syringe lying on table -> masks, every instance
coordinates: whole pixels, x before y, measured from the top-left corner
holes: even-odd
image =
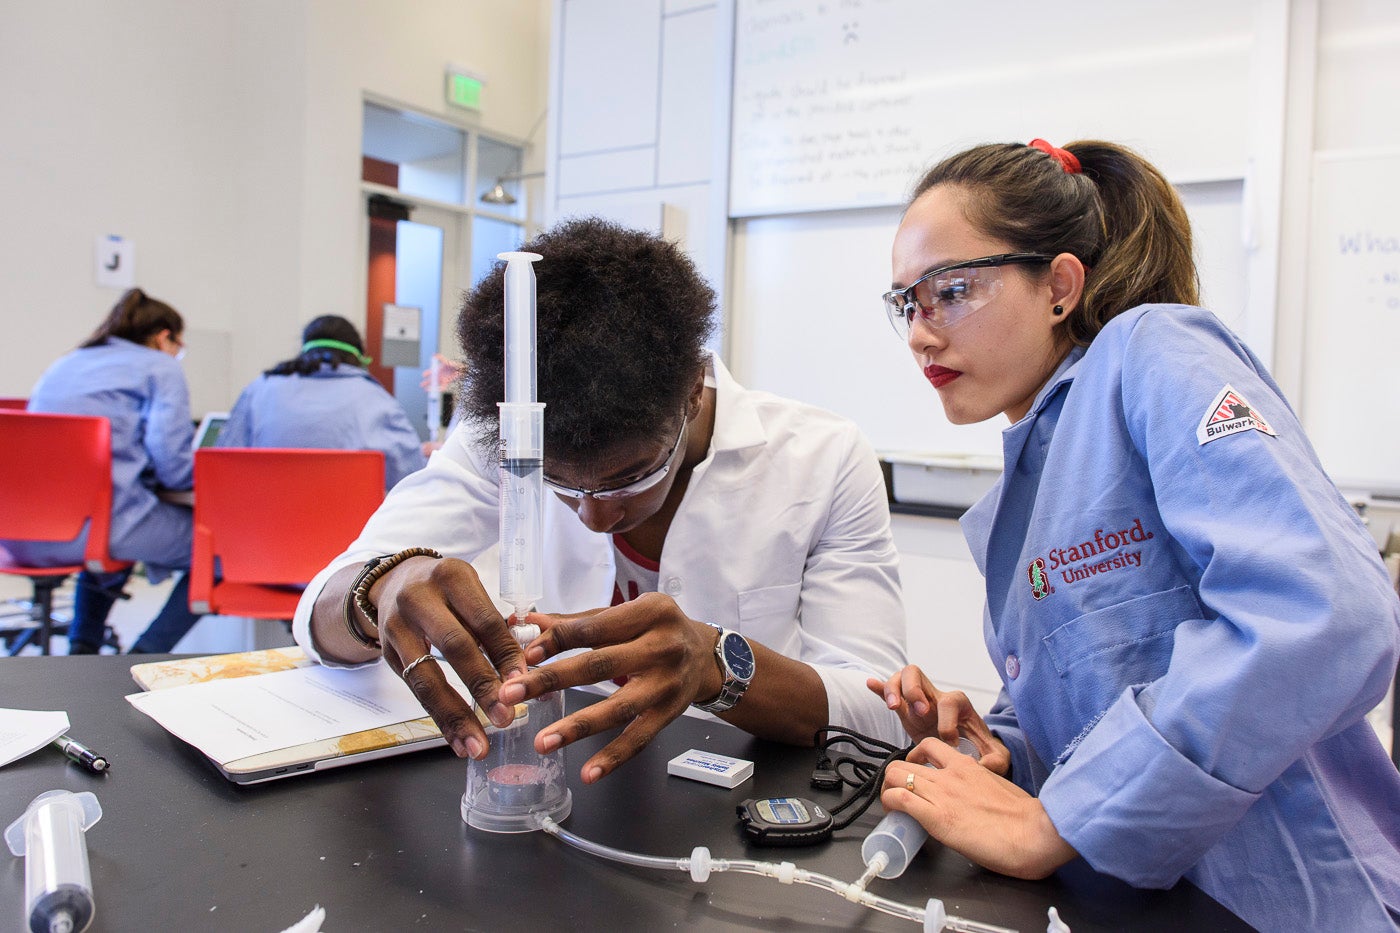
[[[503,252],[497,257],[507,262],[504,283],[505,319],[505,402],[499,403],[500,557],[500,597],[513,608],[516,623],[521,623],[543,593],[542,554],[543,440],[544,404],[536,401],[535,278],[532,263],[543,258],[538,254],[526,252]]]
[[[928,838],[928,833],[915,817],[906,812],[895,810],[887,813],[864,839],[861,850],[862,858],[867,867],[867,879],[875,875],[888,880],[900,876]],[[981,755],[975,745],[965,736],[959,736],[957,747],[960,752],[980,761]]]
[[[73,793],[62,789],[45,792],[34,799],[23,814],[5,829],[4,838],[13,855],[25,857],[25,910],[28,930],[34,933],[78,933],[88,926],[95,912],[85,832],[100,819],[103,810],[92,792]]]

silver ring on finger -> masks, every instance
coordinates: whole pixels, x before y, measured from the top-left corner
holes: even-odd
[[[436,659],[430,652],[417,658],[404,667],[401,675],[406,682],[411,672],[419,665],[427,661],[436,661]]]

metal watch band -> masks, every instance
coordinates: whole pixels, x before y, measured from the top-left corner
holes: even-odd
[[[726,712],[734,707],[742,697],[747,688],[748,684],[742,681],[732,681],[727,680],[716,699],[706,703],[692,704],[698,709],[704,712],[715,714]]]
[[[719,630],[719,636],[714,651],[716,662],[719,667],[723,680],[719,695],[709,702],[692,704],[695,708],[707,713],[716,714],[726,712],[733,708],[745,694],[751,679],[744,679],[736,676],[729,666],[724,654],[725,642],[730,634],[738,634],[718,626],[713,626]]]

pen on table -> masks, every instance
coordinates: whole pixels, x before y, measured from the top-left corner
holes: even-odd
[[[70,759],[92,773],[98,774],[106,772],[110,767],[108,760],[70,737],[63,735],[54,740],[54,744]]]

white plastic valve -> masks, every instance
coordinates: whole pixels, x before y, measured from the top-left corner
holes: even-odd
[[[712,865],[711,855],[707,847],[697,845],[692,852],[690,862],[690,871],[693,882],[701,883],[707,881],[710,876]]]
[[[925,933],[938,933],[944,928],[947,918],[946,910],[941,900],[932,897],[927,903],[925,908],[924,929]]]

